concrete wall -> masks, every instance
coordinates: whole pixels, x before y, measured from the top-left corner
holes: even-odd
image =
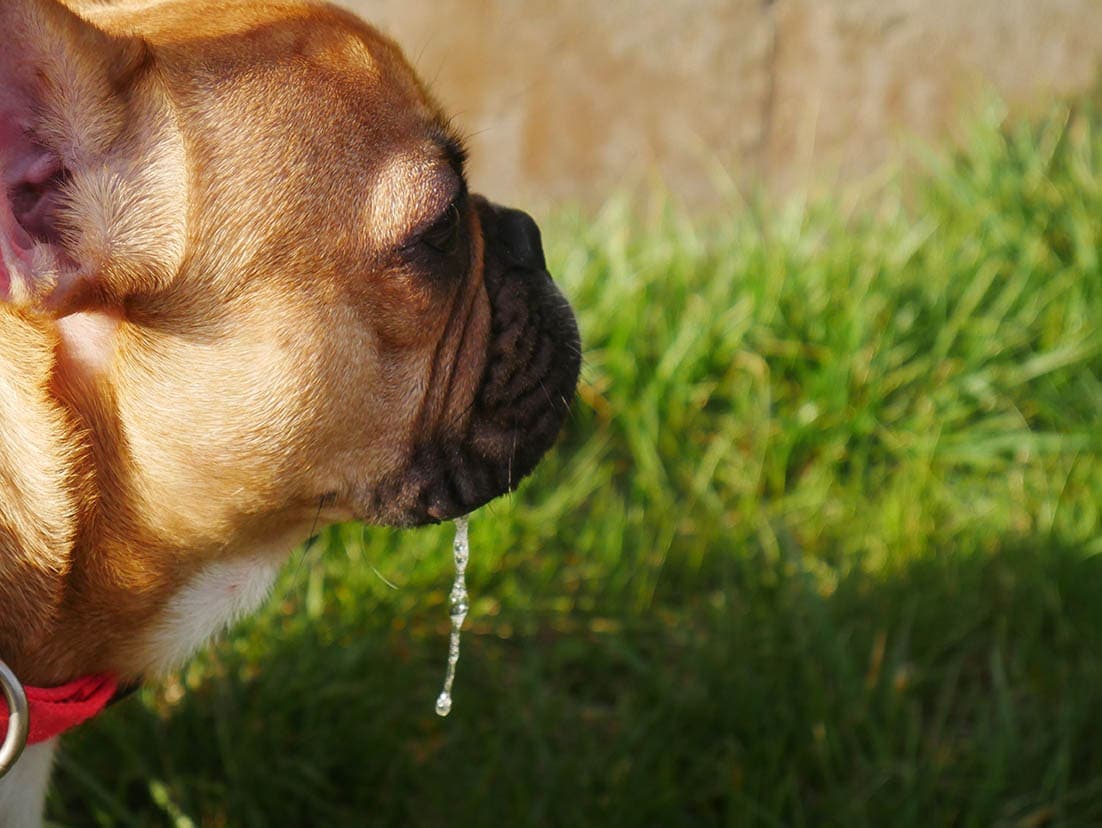
[[[740,183],[758,180],[779,191],[814,180],[848,179],[873,170],[899,150],[901,136],[940,137],[991,87],[1014,106],[1028,110],[1055,96],[1089,88],[1098,76],[1102,54],[1102,0],[422,0],[343,0],[397,39],[471,140],[473,185],[497,197],[546,204],[570,199],[596,205],[609,190],[635,182],[653,171],[690,202],[706,205],[716,194],[715,179],[727,176]]]

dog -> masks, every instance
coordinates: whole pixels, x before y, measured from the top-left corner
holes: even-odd
[[[454,519],[517,487],[555,440],[574,396],[581,348],[574,315],[547,273],[538,227],[530,217],[468,191],[463,143],[394,43],[347,11],[310,0],[5,0],[0,6],[0,177],[0,658],[26,688],[57,688],[103,676],[111,693],[178,665],[215,633],[262,602],[284,559],[318,526],[345,520],[404,527]],[[0,785],[0,825],[39,825],[56,737],[30,744]]]

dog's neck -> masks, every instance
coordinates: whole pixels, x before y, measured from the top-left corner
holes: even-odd
[[[314,521],[329,522],[316,508],[275,521],[263,515],[234,533],[243,539],[239,548],[227,550],[222,542],[205,540],[192,515],[175,511],[159,479],[139,476],[139,470],[159,466],[133,457],[153,426],[119,412],[125,382],[118,382],[118,365],[105,370],[113,343],[115,321],[90,317],[55,325],[0,311],[0,338],[15,356],[0,355],[0,393],[0,417],[37,416],[54,427],[41,446],[21,447],[0,443],[0,473],[5,499],[0,508],[0,653],[26,685],[53,686],[90,673],[110,672],[125,681],[176,666],[228,622],[259,605],[287,553],[305,537]],[[216,516],[227,504],[209,503],[207,511]],[[41,366],[41,374],[26,378],[28,365]],[[165,465],[184,465],[183,457],[165,458]],[[185,479],[196,470],[179,468],[174,474]]]
[[[71,563],[70,553],[76,536],[76,499],[71,461],[81,450],[71,418],[58,406],[49,389],[56,342],[46,324],[0,306],[0,401],[0,417],[6,433],[21,435],[19,441],[0,440],[0,630],[0,656],[24,674],[35,672],[29,654],[48,636],[64,598],[65,582]]]

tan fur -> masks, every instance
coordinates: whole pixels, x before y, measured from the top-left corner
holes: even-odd
[[[0,419],[6,439],[0,441],[0,501],[0,606],[8,621],[0,627],[0,652],[14,652],[35,644],[55,620],[62,598],[63,580],[69,569],[68,553],[76,527],[76,496],[80,481],[73,479],[74,470],[84,464],[77,462],[78,444],[65,414],[48,393],[54,339],[49,331],[16,313],[0,309]]]
[[[309,0],[2,0],[0,67],[0,656],[27,686],[50,687],[90,674],[113,673],[123,684],[176,666],[220,628],[264,601],[284,557],[315,528],[346,519],[406,526],[458,517],[513,488],[555,440],[577,380],[581,351],[574,317],[546,271],[538,229],[529,217],[468,192],[458,141],[395,45],[347,12]],[[54,743],[32,745],[0,785],[0,825],[39,826]]]
[[[0,308],[0,491],[0,652],[26,683],[45,685],[108,669],[129,680],[148,668],[133,631],[148,627],[175,593],[208,564],[301,540],[317,517],[322,496],[346,491],[350,472],[382,475],[397,468],[417,431],[462,421],[484,363],[490,311],[479,273],[478,216],[470,214],[475,265],[460,291],[434,287],[380,256],[447,202],[454,183],[432,135],[444,122],[393,44],[344,12],[306,3],[167,3],[71,4],[94,28],[51,0],[6,0],[0,11],[0,30],[34,43],[48,91],[39,130],[66,154],[66,238],[85,270],[30,289],[39,312]],[[57,319],[79,310],[111,317],[96,369],[57,334]],[[338,496],[323,503],[321,523],[352,517],[351,507]],[[235,62],[261,51],[273,56],[261,69],[239,74]],[[293,122],[297,140],[274,144],[274,121]]]

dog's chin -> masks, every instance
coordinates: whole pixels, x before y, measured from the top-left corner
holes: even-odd
[[[405,468],[372,487],[362,506],[366,520],[398,526],[425,525],[459,517],[516,488],[552,446],[568,414],[580,370],[580,343],[577,325],[567,303],[545,269],[521,268],[488,253],[485,280],[491,308],[492,330],[484,372],[470,409],[472,413],[462,433],[444,434],[415,447]]]

